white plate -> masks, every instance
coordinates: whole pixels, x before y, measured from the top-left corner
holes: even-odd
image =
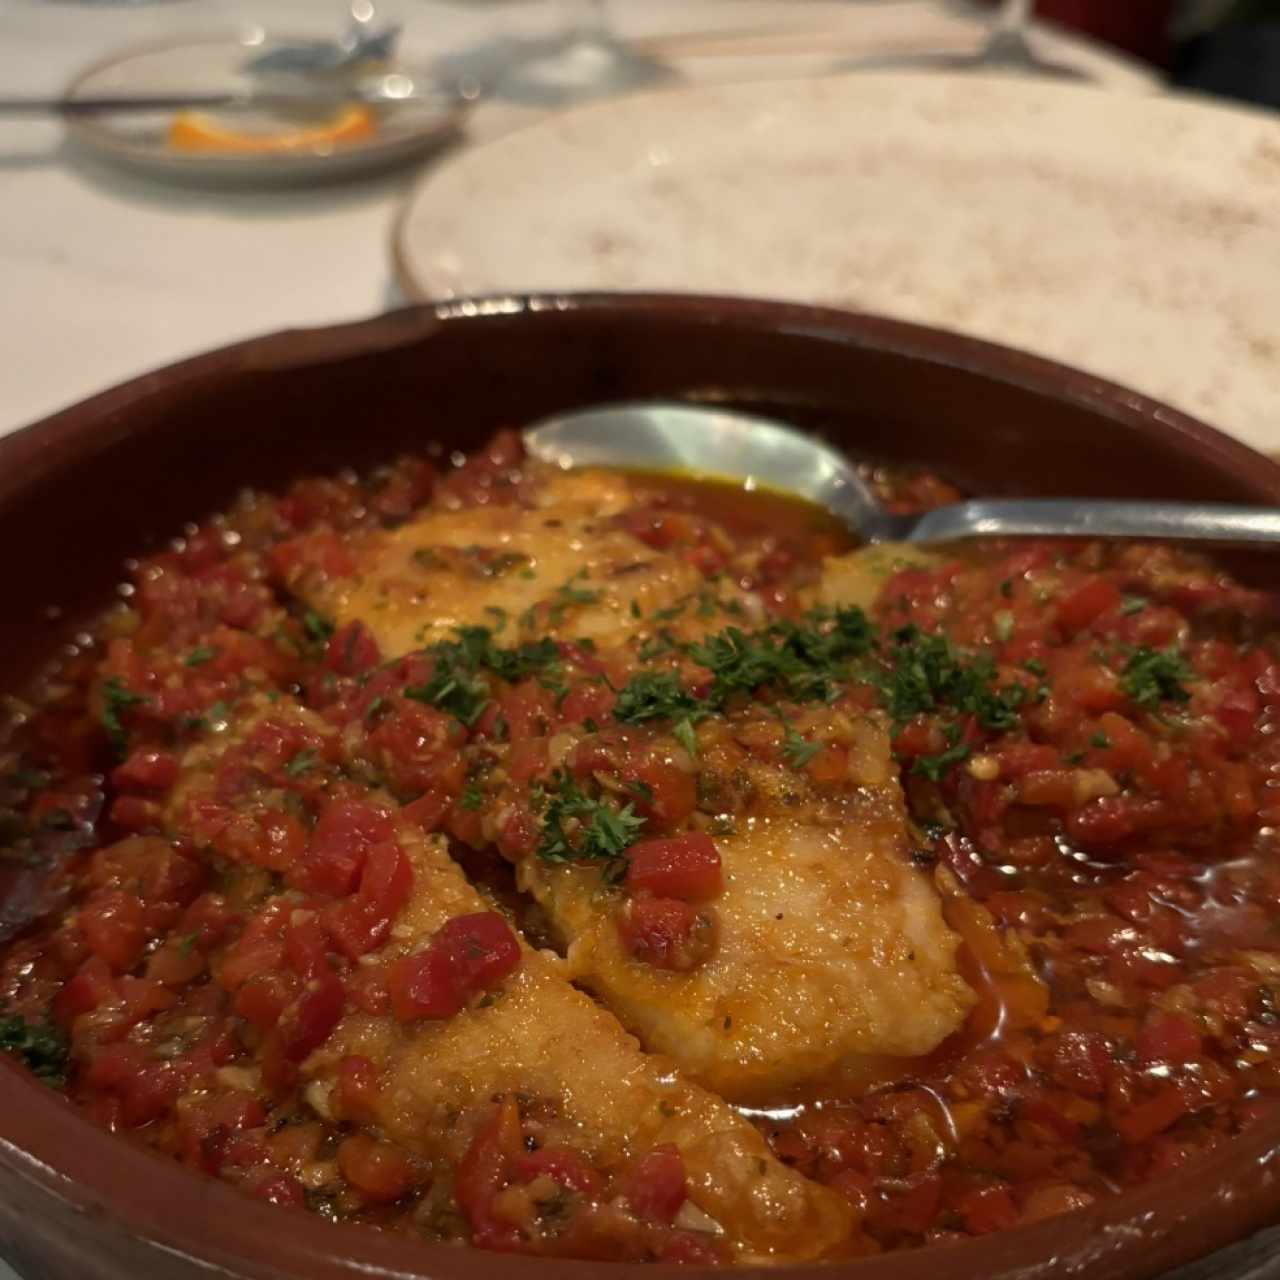
[[[460,106],[400,106],[383,113],[376,133],[368,140],[311,146],[281,153],[251,154],[177,151],[167,144],[167,132],[173,112],[104,114],[67,120],[68,133],[76,142],[115,163],[162,179],[236,185],[291,185],[349,177],[386,168],[432,150],[456,132],[463,114]],[[275,42],[253,29],[240,34],[140,45],[122,50],[81,72],[67,89],[67,96],[224,92],[251,89],[253,82],[242,70],[245,60],[268,51]]]
[[[414,190],[396,227],[394,253],[403,290],[417,299],[512,290],[667,290],[759,295],[829,303],[957,329],[1057,358],[1159,397],[1265,448],[1280,449],[1280,123],[1269,115],[1167,97],[1130,97],[1038,80],[932,75],[860,75],[678,91],[584,108],[444,159]]]

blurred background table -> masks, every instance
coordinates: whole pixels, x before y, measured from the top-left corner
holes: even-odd
[[[167,186],[113,169],[68,149],[57,121],[4,121],[0,123],[0,331],[4,341],[6,376],[0,431],[10,430],[129,376],[211,346],[280,327],[318,324],[375,313],[399,301],[387,264],[388,228],[412,174],[401,171],[358,182],[290,191],[216,191]],[[648,0],[610,5],[610,15],[620,34],[658,42],[688,78],[698,81],[780,77],[823,70],[839,57],[976,48],[984,29],[963,7],[918,0],[894,3],[853,0]],[[81,5],[34,0],[0,0],[0,84],[6,92],[56,94],[82,65],[138,41],[234,30],[246,23],[263,23],[272,33],[337,34],[343,7],[310,0],[189,0],[185,3]],[[401,0],[379,6],[379,14],[406,24],[402,52],[407,63],[473,47],[502,33],[541,33],[564,21],[564,8],[551,0],[455,3]],[[1146,92],[1158,84],[1154,73],[1122,54],[1057,31],[1040,35],[1045,53],[1080,66],[1103,87]],[[472,140],[493,137],[535,116],[531,110],[497,102],[479,107],[467,132]],[[744,40],[744,30],[770,33]]]

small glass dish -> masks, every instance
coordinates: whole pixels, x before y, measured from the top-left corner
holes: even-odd
[[[368,108],[368,118],[357,127],[333,128],[338,111],[332,102],[319,105],[315,111],[238,109],[180,113],[172,110],[104,112],[66,119],[67,132],[76,144],[111,162],[160,179],[220,185],[296,185],[353,177],[417,159],[457,134],[468,107],[462,98],[441,98]],[[239,33],[135,45],[117,52],[85,69],[67,86],[66,97],[242,93],[273,88],[244,69],[249,59],[302,38],[290,33],[272,39],[256,28]],[[189,145],[207,127],[251,134],[293,133],[296,137],[285,149],[253,150]],[[175,145],[172,126],[181,113],[186,120],[188,145]],[[295,77],[288,86],[294,93],[300,87]]]

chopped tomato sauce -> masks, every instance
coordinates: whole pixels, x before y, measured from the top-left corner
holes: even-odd
[[[94,1120],[272,1204],[507,1252],[720,1265],[732,1252],[707,1225],[679,1148],[664,1143],[610,1164],[544,1133],[548,1099],[488,1096],[456,1120],[458,1156],[447,1170],[378,1130],[384,1063],[332,1045],[345,1018],[383,1020],[400,1037],[482,1014],[521,982],[522,944],[562,945],[524,898],[510,864],[587,869],[613,946],[650,978],[674,982],[717,957],[724,896],[733,886],[721,836],[750,811],[753,763],[786,771],[782,804],[821,810],[856,786],[865,760],[851,720],[872,713],[886,724],[912,821],[912,862],[937,890],[977,1004],[962,1028],[925,1059],[868,1087],[750,1110],[776,1156],[848,1200],[875,1246],[890,1250],[994,1232],[1077,1209],[1193,1160],[1267,1115],[1280,1095],[1280,634],[1276,599],[1171,546],[1037,540],[986,543],[889,568],[863,614],[808,609],[822,557],[848,549],[841,533],[798,503],[661,478],[612,523],[704,584],[690,611],[723,609],[724,660],[679,640],[677,610],[650,619],[636,674],[588,637],[515,638],[556,616],[557,602],[463,635],[461,646],[387,655],[367,621],[337,626],[300,605],[311,585],[354,572],[361,538],[432,509],[530,506],[541,482],[512,431],[449,466],[407,457],[371,475],[305,478],[277,497],[255,495],[131,567],[125,602],[50,672],[0,746],[0,823],[8,895],[31,906],[29,928],[6,946],[0,968],[3,1040]],[[458,916],[395,953],[416,883],[406,830],[445,843],[495,909]],[[918,472],[866,469],[890,509],[915,511],[956,497],[947,482]],[[242,734],[237,720],[249,700],[296,700],[317,717],[306,727],[270,710]],[[329,1051],[337,1067],[323,1101],[304,1088],[304,1063]],[[733,612],[714,593],[723,583],[740,593]]]

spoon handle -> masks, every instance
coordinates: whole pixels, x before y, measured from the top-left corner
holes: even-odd
[[[1053,499],[1049,500],[976,500],[943,507],[906,520],[896,517],[892,536],[915,543],[948,541],[961,538],[995,536],[1046,536],[1153,539],[1239,545],[1280,544],[1280,510],[1228,505],[1195,505],[1179,503]]]

